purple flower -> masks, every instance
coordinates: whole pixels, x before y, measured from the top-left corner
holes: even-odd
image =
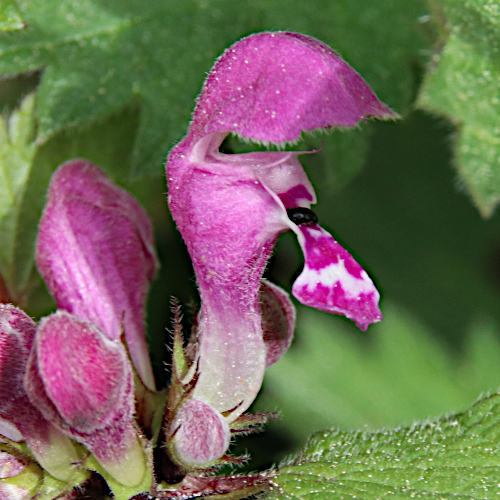
[[[54,426],[70,437],[84,444],[111,475],[124,485],[137,485],[145,474],[145,459],[133,420],[134,406],[134,393],[132,371],[125,349],[119,341],[110,340],[95,326],[64,311],[59,311],[41,320],[36,333],[35,342],[28,361],[24,385],[31,401]]]
[[[298,152],[256,152],[244,154],[223,154],[218,149],[230,132],[255,141],[281,145],[298,139],[303,131],[342,126],[352,127],[368,117],[395,118],[396,114],[379,101],[364,80],[330,48],[317,40],[299,34],[276,32],[251,35],[230,47],[214,65],[202,89],[187,135],[170,153],[167,164],[170,210],[184,239],[193,262],[202,301],[197,330],[198,345],[196,364],[198,377],[191,396],[222,413],[229,425],[250,406],[261,386],[266,365],[276,361],[287,349],[293,333],[294,309],[286,292],[260,279],[279,233],[290,230],[295,231],[305,256],[304,270],[293,285],[293,295],[304,304],[352,319],[363,330],[382,318],[378,305],[379,295],[368,275],[333,237],[318,225],[310,206],[316,202],[314,190],[298,159]],[[209,458],[214,460],[223,454],[219,451]],[[194,375],[192,368],[185,380]]]
[[[151,223],[146,213],[131,195],[111,182],[99,168],[86,160],[73,160],[63,165],[55,172],[50,185],[47,204],[40,223],[36,257],[39,270],[60,309],[64,309],[94,324],[112,340],[119,340],[123,331],[134,364],[144,384],[153,391],[155,386],[144,330],[145,304],[149,287],[158,266]]]
[[[37,261],[40,271],[59,306],[59,311],[42,319],[38,325],[22,311],[10,305],[0,305],[0,433],[11,440],[25,440],[41,465],[57,478],[68,480],[82,457],[76,453],[72,439],[83,444],[113,478],[124,485],[135,486],[144,479],[148,465],[134,417],[135,407],[133,370],[128,356],[129,352],[141,379],[150,389],[155,387],[144,330],[144,313],[147,291],[157,267],[151,224],[145,212],[127,192],[112,183],[98,167],[84,160],[73,160],[59,167],[51,180],[47,204],[40,225],[37,246]],[[122,336],[127,341],[127,349],[122,343]]]
[[[0,304],[0,434],[12,441],[20,441],[25,440],[38,461],[46,469],[54,476],[63,480],[67,480],[71,478],[74,463],[78,461],[79,457],[71,441],[42,416],[38,408],[33,405],[29,399],[23,385],[28,357],[35,337],[36,325],[32,319],[19,309],[11,305]]]

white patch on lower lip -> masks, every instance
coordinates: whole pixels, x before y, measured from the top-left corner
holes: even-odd
[[[304,286],[311,292],[320,284],[333,290],[335,284],[340,283],[345,293],[346,297],[351,299],[356,298],[362,293],[368,293],[375,292],[378,296],[378,293],[367,274],[363,269],[361,272],[361,278],[357,278],[351,275],[347,270],[343,260],[339,260],[337,263],[333,263],[326,266],[321,269],[317,270],[309,268],[305,268],[301,276],[299,276],[297,285]]]
[[[317,228],[311,227],[307,227],[307,235],[317,240],[321,238],[326,236],[329,238],[333,239],[334,238],[319,227]]]

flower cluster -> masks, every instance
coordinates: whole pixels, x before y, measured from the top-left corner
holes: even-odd
[[[273,415],[245,415],[260,389],[266,367],[278,361],[292,342],[296,313],[288,293],[261,277],[279,233],[294,231],[305,255],[304,269],[293,285],[292,293],[301,303],[352,319],[361,330],[382,319],[378,305],[379,295],[368,275],[328,232],[319,226],[311,205],[317,201],[314,190],[298,160],[299,152],[273,151],[226,155],[218,149],[230,132],[260,142],[282,145],[298,139],[303,130],[354,125],[371,116],[386,119],[396,115],[378,99],[361,77],[329,47],[309,37],[288,32],[254,34],[234,44],[217,60],[202,90],[186,137],[171,150],[167,163],[168,205],[191,255],[202,304],[188,345],[185,349],[178,315],[175,319],[172,376],[168,396],[157,393],[144,332],[144,314],[148,290],[158,266],[151,224],[145,212],[128,193],[111,182],[99,168],[85,160],[73,160],[59,167],[52,179],[38,234],[36,258],[40,272],[59,309],[36,323],[24,312],[11,304],[0,305],[0,436],[0,494],[10,499],[29,498],[31,494],[19,479],[29,467],[41,468],[62,483],[57,495],[88,479],[92,470],[124,488],[123,499],[146,491],[162,498],[184,498],[242,490],[242,497],[261,490],[265,481],[261,476],[210,477],[207,472],[222,464],[239,461],[227,453],[232,434],[250,431]],[[152,425],[152,415],[158,406],[163,417],[162,425]]]
[[[10,304],[0,305],[0,434],[14,442],[25,441],[39,464],[55,478],[68,483],[83,474],[78,466],[90,451],[105,472],[122,484],[132,486],[141,483],[146,473],[147,466],[141,434],[134,420],[135,404],[133,371],[128,351],[143,384],[153,390],[155,386],[144,333],[143,319],[147,292],[157,266],[151,225],[146,213],[128,193],[111,182],[99,168],[84,160],[74,160],[59,167],[51,181],[47,204],[40,223],[36,255],[38,267],[57,303],[59,310],[36,323],[21,310]],[[77,443],[84,445],[86,452]]]

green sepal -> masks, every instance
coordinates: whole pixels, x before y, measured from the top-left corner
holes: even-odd
[[[36,500],[52,500],[68,492],[75,487],[85,481],[65,482],[57,479],[52,476],[46,472],[44,472],[43,481],[36,497]]]
[[[252,414],[244,414],[240,415],[237,419],[230,423],[230,427],[231,433],[244,434],[249,434],[253,432],[257,432],[261,430],[262,426],[266,424],[269,420],[274,419],[279,419],[280,415],[276,412],[266,412],[268,413]]]
[[[120,483],[105,471],[93,455],[90,455],[84,460],[83,465],[88,469],[96,472],[103,477],[111,490],[113,494],[114,500],[127,500],[135,495],[146,492],[149,492],[153,483],[153,450],[150,442],[143,438],[141,438],[142,445],[146,460],[146,471],[142,480],[140,483],[134,486],[126,486]]]
[[[138,374],[130,358],[128,347],[127,351],[133,371],[134,385],[134,395],[136,403],[136,419],[138,424],[153,444],[156,444],[161,428],[164,413],[168,395],[166,390],[155,392],[150,391],[143,383]],[[122,343],[126,346],[122,335]]]
[[[181,322],[182,318],[179,305],[175,299],[172,306],[174,314],[173,345],[172,358],[172,377],[176,377],[177,381],[182,381],[185,377],[189,369],[189,365],[184,350],[184,342],[182,332],[182,326]]]

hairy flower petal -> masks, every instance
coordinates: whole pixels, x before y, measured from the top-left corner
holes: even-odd
[[[110,340],[93,325],[62,310],[41,320],[28,363],[25,386],[31,400],[40,409],[44,416],[63,432],[86,446],[106,470],[123,484],[134,485],[140,482],[145,472],[145,461],[133,422],[134,403],[132,373],[125,349],[119,341]]]
[[[185,383],[198,371],[192,396],[225,416],[229,424],[250,406],[261,386],[266,365],[273,363],[285,352],[292,338],[294,317],[293,308],[284,292],[261,281],[263,271],[279,234],[290,229],[296,232],[305,252],[306,264],[303,276],[311,275],[317,256],[306,244],[312,234],[302,226],[312,228],[316,218],[309,206],[317,202],[314,190],[297,158],[300,152],[259,152],[243,154],[224,154],[218,150],[226,136],[232,132],[249,139],[278,144],[298,139],[302,131],[341,126],[354,126],[361,120],[374,116],[382,119],[395,118],[396,114],[380,102],[363,79],[331,49],[319,41],[303,35],[283,32],[252,34],[234,44],[215,63],[204,84],[186,137],[171,150],[167,163],[170,210],[184,239],[193,262],[202,301],[197,327],[197,354]],[[378,298],[368,277],[359,280],[364,288],[351,300],[355,290],[343,275],[330,283],[325,276],[321,283],[331,287],[321,297],[318,283],[298,281],[295,288],[300,299],[307,303],[307,292],[311,293],[310,305],[350,317],[362,328],[380,319],[377,302]],[[329,244],[318,247],[330,264],[340,261]],[[346,287],[341,300],[329,298],[333,288],[340,290],[340,283]],[[366,311],[369,299],[373,308],[371,315]],[[300,221],[292,215],[303,213],[305,219]],[[354,260],[343,258],[347,266],[353,266]]]
[[[310,223],[298,226],[299,241],[304,252],[305,260],[304,269],[293,285],[293,295],[304,304],[334,314],[341,314],[354,321],[361,330],[366,330],[370,324],[377,322],[383,318],[378,306],[379,294],[371,280],[363,269],[345,249],[327,232],[316,224]]]
[[[219,412],[226,412],[236,408],[229,420],[236,418],[249,407],[261,386],[266,363],[258,296],[261,276],[278,233],[288,229],[287,221],[281,221],[281,210],[266,188],[258,181],[257,170],[236,168],[234,172],[217,157],[200,164],[193,164],[180,154],[170,158],[169,175],[188,170],[191,174],[183,180],[182,191],[170,186],[169,195],[171,211],[184,237],[193,262],[202,299],[202,305],[198,325],[198,354],[199,378],[192,396],[206,402]]]
[[[111,339],[119,339],[123,330],[134,363],[145,385],[154,390],[155,386],[144,330],[144,317],[147,292],[157,267],[157,259],[154,247],[152,228],[148,216],[131,195],[111,182],[101,170],[91,163],[83,160],[73,160],[59,167],[52,179],[49,190],[47,205],[41,220],[37,244],[37,264],[50,292],[54,295],[59,307],[93,323]]]
[[[23,385],[28,357],[33,344],[36,328],[35,322],[21,310],[10,304],[0,304],[0,416],[2,420],[0,424],[0,433],[5,431],[5,437],[17,441],[24,439],[39,462],[54,476],[62,480],[71,478],[73,463],[80,460],[70,440],[56,429],[44,418],[38,409],[29,400]]]
[[[382,118],[393,118],[397,115],[380,101],[360,75],[329,47],[318,40],[300,34],[284,32],[264,32],[255,34],[241,40],[227,50],[219,59],[207,78],[199,99],[189,134],[195,141],[210,134],[231,131],[245,137],[272,143],[280,143],[298,139],[302,131],[328,127],[350,127],[371,116]]]

